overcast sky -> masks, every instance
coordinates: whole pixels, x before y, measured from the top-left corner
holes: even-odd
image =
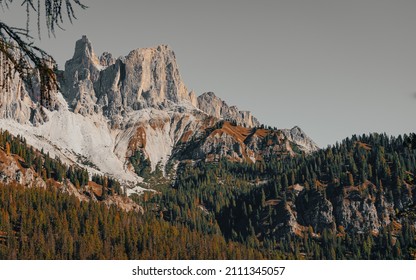
[[[81,0],[90,7],[85,11],[76,10],[78,19],[72,24],[64,24],[66,31],[58,31],[55,38],[43,37],[39,45],[56,58],[61,69],[66,60],[72,57],[75,43],[83,34],[87,35],[98,55],[107,50],[115,56],[127,55],[132,49],[168,44],[175,52],[182,77],[189,90],[194,89],[198,95],[208,91],[213,91],[230,105],[236,105],[242,110],[250,110],[263,123],[281,128],[290,128],[298,124],[321,148],[352,135],[373,132],[384,132],[394,135],[416,131],[416,1],[412,0],[251,0],[146,0],[142,1],[120,0]],[[2,20],[25,26],[24,9],[13,8],[5,13],[0,11]],[[35,21],[33,27],[36,36]]]

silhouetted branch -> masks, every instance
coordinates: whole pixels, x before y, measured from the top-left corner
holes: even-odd
[[[52,56],[40,48],[35,46],[33,42],[33,38],[30,34],[29,29],[30,14],[32,10],[37,13],[37,25],[39,39],[41,26],[40,22],[41,4],[42,0],[22,0],[21,6],[26,6],[27,21],[26,28],[22,28],[12,27],[0,20],[0,53],[4,55],[11,67],[5,71],[2,69],[0,75],[3,75],[2,80],[6,80],[11,77],[17,72],[27,85],[32,86],[33,78],[38,75],[40,86],[40,98],[41,104],[47,107],[50,101],[50,92],[58,87],[55,71],[56,67],[56,63]],[[44,4],[46,20],[46,26],[49,34],[55,35],[55,31],[56,27],[62,29],[61,25],[64,21],[63,16],[65,10],[68,18],[71,23],[76,18],[73,6],[75,5],[84,9],[88,7],[84,5],[78,0],[43,0]],[[9,8],[10,5],[14,3],[13,0],[0,0],[0,4],[4,12],[4,7]]]

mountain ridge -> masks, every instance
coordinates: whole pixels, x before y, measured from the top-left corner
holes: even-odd
[[[158,165],[164,167],[170,161],[193,160],[216,161],[223,157],[236,161],[248,161],[253,162],[284,154],[309,153],[318,149],[315,143],[303,133],[291,134],[283,130],[264,130],[261,135],[254,132],[260,128],[260,123],[249,111],[240,111],[236,106],[230,106],[213,93],[204,93],[197,97],[193,91],[188,91],[180,75],[175,53],[166,45],[132,50],[127,56],[114,59],[110,53],[105,52],[100,56],[96,55],[91,42],[84,36],[75,43],[74,56],[65,63],[65,70],[58,73],[62,92],[56,92],[52,95],[54,107],[37,109],[45,119],[41,121],[30,121],[30,118],[18,119],[12,114],[10,118],[0,119],[0,126],[16,134],[22,133],[33,146],[39,145],[71,164],[77,164],[88,169],[92,173],[112,175],[124,182],[131,188],[141,190],[134,186],[142,180],[135,170],[131,160],[134,155],[140,154],[148,161],[153,172]],[[28,95],[24,98],[16,98],[31,103],[27,107],[36,107],[37,100]],[[238,132],[249,128],[251,137],[241,140]],[[14,106],[14,115],[19,114],[19,106]],[[6,107],[3,112],[9,112],[11,107]]]
[[[97,57],[86,37],[77,42],[74,57],[67,63],[68,71],[59,73],[62,91],[53,93],[48,107],[40,106],[36,89],[29,90],[17,76],[6,82],[7,88],[1,88],[0,117],[0,190],[14,194],[43,193],[54,196],[44,200],[51,204],[71,198],[83,213],[112,213],[117,216],[127,212],[143,221],[149,221],[157,234],[143,239],[136,227],[124,228],[121,232],[110,230],[120,253],[113,258],[135,258],[140,253],[158,252],[162,258],[179,257],[167,254],[164,245],[177,243],[162,239],[160,251],[153,247],[154,241],[164,237],[183,240],[180,228],[205,236],[216,235],[209,253],[218,252],[218,242],[231,244],[228,258],[242,257],[232,243],[245,246],[259,257],[308,259],[416,258],[416,235],[415,134],[389,138],[386,134],[355,135],[334,146],[321,149],[297,126],[290,129],[276,129],[257,123],[253,116],[228,104],[209,91],[197,98],[194,92],[184,90],[173,52],[166,47],[133,50],[129,58],[113,59],[109,52]],[[23,217],[44,229],[44,224],[37,222],[39,200],[30,194],[31,198],[20,201],[20,211],[14,210],[8,194],[2,196],[11,215],[4,215],[8,230],[0,227],[0,256],[14,257],[8,247],[18,244],[7,240],[24,240],[29,229],[21,226]],[[99,255],[93,246],[77,246],[90,249],[82,254],[69,254],[64,258],[111,258],[109,247],[101,246],[107,252]],[[104,229],[94,230],[97,242],[109,242]],[[160,234],[161,221],[170,227],[168,235]],[[27,250],[20,243],[14,250],[24,257]],[[152,246],[143,252],[137,245],[139,240]],[[60,256],[60,246],[41,245],[50,249]],[[46,220],[56,220],[63,212],[52,213]],[[33,247],[30,257],[45,257]],[[51,233],[58,228],[52,224],[47,229]],[[45,238],[36,229],[34,237]],[[68,226],[68,219],[63,217],[62,224]],[[0,68],[8,63],[0,59]],[[81,215],[79,221],[84,221],[88,215]],[[78,201],[88,201],[88,208]],[[113,222],[108,222],[106,228],[112,228]],[[31,201],[35,207],[28,206],[26,201]],[[105,225],[106,215],[100,215]],[[179,249],[189,250],[186,244]],[[63,236],[55,231],[52,236]],[[72,236],[84,237],[78,232]]]

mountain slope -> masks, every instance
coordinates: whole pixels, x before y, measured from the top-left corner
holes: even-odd
[[[0,128],[11,132],[0,132],[0,219],[0,257],[13,258],[17,255],[32,258],[50,258],[53,253],[59,258],[191,258],[214,257],[228,258],[365,259],[416,259],[416,164],[415,136],[389,137],[383,134],[370,134],[343,140],[340,144],[320,150],[300,128],[275,129],[262,125],[250,114],[228,105],[212,93],[206,93],[197,98],[193,92],[188,92],[179,74],[174,53],[166,46],[134,50],[127,56],[115,60],[108,52],[97,58],[89,40],[84,37],[77,42],[73,58],[67,62],[65,71],[59,73],[62,92],[53,92],[51,106],[47,108],[40,106],[36,89],[29,89],[16,75],[1,88],[0,107]],[[208,245],[207,251],[201,254],[196,240]],[[65,255],[55,246],[66,241]],[[61,224],[43,223],[39,216]],[[190,237],[194,242],[190,251],[187,242]],[[24,245],[16,249],[15,239]],[[64,210],[60,203],[73,206]],[[48,209],[38,207],[40,200]],[[53,236],[58,236],[58,243],[54,243]],[[25,137],[14,138],[9,133]],[[111,236],[111,242],[101,236]],[[81,223],[68,227],[74,221]],[[141,187],[152,188],[145,192]]]
[[[229,106],[212,93],[206,93],[197,98],[193,92],[189,92],[180,76],[175,54],[170,48],[164,45],[151,48],[133,50],[126,56],[115,60],[109,52],[97,57],[90,41],[85,36],[76,42],[74,56],[66,62],[64,71],[58,72],[62,93],[56,91],[52,96],[54,107],[44,108],[37,105],[36,92],[29,94],[25,91],[25,85],[16,76],[16,81],[11,81],[12,89],[2,92],[5,106],[0,111],[5,118],[0,119],[0,127],[9,130],[15,135],[22,134],[30,144],[59,157],[68,164],[77,164],[88,169],[90,173],[106,174],[115,177],[128,186],[133,187],[142,180],[135,172],[132,156],[141,154],[149,164],[152,171],[159,165],[163,168],[169,161],[192,160],[217,161],[223,157],[242,162],[247,161],[268,160],[272,157],[287,153],[293,155],[303,151],[307,153],[317,150],[317,146],[303,133],[293,134],[276,131],[258,129],[259,123],[249,112],[239,110],[234,106]],[[16,83],[20,83],[22,90],[18,91]],[[242,139],[241,131],[246,134],[247,138]]]
[[[241,126],[255,127],[260,126],[260,122],[248,111],[239,111],[237,107],[233,106],[228,106],[228,104],[219,98],[212,92],[204,93],[197,98],[197,103],[198,108],[205,112],[209,115],[219,119],[222,119],[234,121]]]
[[[192,227],[197,227],[201,224],[209,224],[210,219],[215,219],[224,235],[227,239],[262,248],[266,251],[281,250],[290,258],[306,259],[416,259],[416,150],[410,145],[408,136],[390,137],[380,134],[372,134],[343,140],[341,144],[327,148],[303,157],[292,157],[288,156],[268,162],[258,162],[254,164],[234,162],[223,159],[216,164],[208,163],[182,163],[178,168],[182,171],[175,182],[174,188],[165,189],[161,195],[145,203],[145,208],[159,207],[164,210],[164,218],[174,223],[184,220]],[[188,211],[171,213],[168,205],[179,205]],[[194,214],[188,217],[189,212]]]

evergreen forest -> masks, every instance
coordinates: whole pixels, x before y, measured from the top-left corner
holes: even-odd
[[[167,164],[164,177],[159,168],[152,173],[147,162],[140,153],[132,156],[133,166],[146,180],[152,191],[131,195],[130,199],[141,206],[143,211],[127,211],[105,202],[108,197],[125,195],[120,183],[105,176],[89,176],[86,170],[65,165],[58,159],[28,146],[22,137],[14,137],[3,130],[0,134],[0,149],[5,155],[17,157],[22,168],[34,170],[46,183],[46,188],[25,187],[16,182],[0,183],[0,259],[385,259],[416,259],[416,253],[416,180],[416,138],[415,134],[390,137],[385,134],[355,135],[336,144],[308,155],[304,154],[267,159],[253,163],[230,162],[224,159],[217,162],[182,161],[176,168],[172,162]],[[82,194],[91,180],[102,189],[99,193],[93,193],[94,198],[83,202],[73,194],[62,191],[61,185],[68,181]]]

